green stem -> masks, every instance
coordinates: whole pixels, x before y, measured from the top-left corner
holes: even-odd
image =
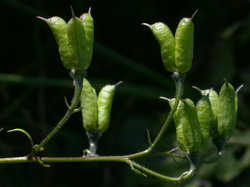
[[[67,162],[91,162],[95,161],[98,162],[102,161],[123,162],[127,162],[127,160],[130,160],[134,158],[129,156],[131,155],[112,156],[94,156],[88,155],[90,156],[76,157],[33,157],[29,155],[27,156],[16,157],[0,158],[0,164],[13,163],[23,163],[36,162],[38,158],[43,162],[55,163],[60,162],[66,163]],[[146,155],[142,155],[145,156],[161,156],[167,154],[167,152],[162,152],[164,153],[152,153],[154,154],[149,153]],[[171,154],[173,155],[167,155],[172,157],[184,159],[185,158],[181,155]]]
[[[148,149],[144,150],[144,151],[133,154],[130,155],[130,158],[135,158],[140,157],[146,154],[150,153],[160,140],[167,129],[177,108],[179,101],[181,98],[183,93],[184,87],[184,82],[185,74],[181,74],[176,72],[173,73],[173,78],[175,83],[176,93],[175,98],[175,102],[168,115],[166,120],[163,125],[154,141],[151,144]]]
[[[172,177],[164,175],[149,169],[139,164],[129,160],[126,162],[131,165],[132,164],[135,168],[139,169],[140,173],[142,171],[156,177],[161,179],[164,180],[175,182],[180,182],[184,180],[188,179],[192,177],[196,170],[196,167],[193,165],[191,165],[189,171],[184,172],[178,177]]]
[[[184,83],[185,74],[182,74],[175,72],[173,73],[173,77],[175,84],[176,89],[175,102],[171,110],[170,111],[169,115],[168,115],[166,120],[162,127],[157,136],[153,142],[150,147],[151,150],[155,147],[163,135],[166,131],[172,119],[173,115],[174,114],[176,110],[180,99],[181,99],[183,92],[184,86],[183,81]]]
[[[196,170],[196,169],[195,165],[191,164],[190,167],[189,171],[185,172],[184,172],[178,177],[170,177],[159,173],[145,167],[131,160],[126,156],[94,156],[74,157],[44,157],[38,158],[40,157],[34,157],[24,156],[22,157],[2,158],[0,158],[0,164],[17,163],[29,163],[33,162],[52,163],[62,163],[71,162],[69,163],[76,162],[122,162],[127,164],[130,165],[131,169],[136,172],[136,171],[144,175],[145,176],[144,172],[145,173],[146,173],[161,179],[174,182],[179,182],[187,179],[191,177],[192,177]]]
[[[81,94],[82,86],[83,79],[85,75],[85,72],[80,72],[73,70],[70,71],[73,80],[74,90],[74,94],[70,106],[68,106],[68,110],[62,118],[58,123],[54,129],[44,138],[40,144],[34,146],[32,151],[31,154],[31,155],[35,154],[40,151],[42,151],[47,142],[58,132],[58,130],[62,128],[62,127],[70,117],[75,111],[75,109],[77,106],[79,102]]]
[[[33,156],[43,148],[46,143],[50,140],[69,118],[75,111],[80,98],[82,86],[82,82],[84,74],[83,72],[76,72],[72,71],[72,77],[74,81],[74,85],[75,89],[73,98],[69,107],[68,105],[68,110],[64,116],[57,125],[47,136],[39,145],[35,145],[31,154],[27,156],[22,157],[4,158],[0,158],[0,163],[20,163],[35,162],[42,163],[53,162],[95,162],[103,161],[110,162],[122,162],[130,165],[131,169],[137,173],[147,176],[144,174],[146,173],[161,179],[175,182],[179,182],[189,178],[193,175],[196,170],[196,165],[190,162],[190,167],[189,171],[183,173],[178,177],[170,177],[159,173],[149,169],[131,160],[137,158],[144,156],[148,156],[165,155],[178,158],[183,158],[182,155],[173,154],[172,151],[160,153],[150,153],[157,144],[167,129],[169,125],[173,115],[177,108],[180,99],[181,99],[183,91],[183,86],[184,74],[174,73],[174,77],[176,89],[175,102],[166,120],[154,141],[150,145],[148,149],[142,152],[137,153],[128,155],[120,156],[95,156],[73,157],[39,157]]]

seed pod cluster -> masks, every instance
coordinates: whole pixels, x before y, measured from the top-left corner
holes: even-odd
[[[226,82],[222,86],[219,92],[219,94],[217,94],[217,92],[213,90],[209,91],[209,92],[208,96],[211,104],[212,112],[212,124],[210,132],[210,136],[213,138],[220,138],[224,140],[228,140],[232,135],[235,128],[237,114],[238,102],[237,95],[234,88],[231,84]],[[209,90],[204,90],[207,91]]]
[[[237,95],[233,87],[230,83],[224,83],[220,90],[219,95],[213,89],[207,90],[200,90],[202,95],[201,99],[197,102],[196,107],[190,99],[180,100],[176,111],[173,116],[176,129],[176,136],[179,147],[184,151],[188,153],[197,152],[201,151],[207,144],[210,137],[213,138],[214,142],[220,151],[223,143],[229,139],[232,135],[235,128],[237,112],[238,105],[237,100]],[[175,99],[170,99],[169,102],[170,106],[173,107]]]
[[[65,68],[70,70],[73,69],[80,71],[86,70],[89,66],[91,61],[93,52],[94,32],[94,24],[93,19],[89,11],[88,13],[85,13],[79,18],[74,15],[67,24],[62,18],[55,16],[57,17],[53,17],[46,19],[41,17],[37,17],[43,20],[48,24],[52,31],[57,43],[59,50],[60,57],[62,61]]]
[[[203,89],[202,94],[207,94],[210,102],[211,106],[208,111],[208,107],[206,110],[201,108],[200,111],[205,114],[202,115],[205,120],[206,118],[206,121],[210,121],[211,126],[210,127],[210,135],[211,137],[216,139],[220,139],[224,141],[228,140],[232,135],[235,128],[237,114],[238,104],[238,100],[237,95],[233,86],[229,83],[224,83],[221,88],[219,92],[219,94],[217,94],[217,92],[213,90],[204,90]],[[200,121],[201,125],[202,123],[202,118]]]
[[[99,93],[97,97],[97,95],[95,90],[87,80],[88,79],[84,79],[83,83],[83,87],[81,97],[81,102],[83,121],[83,125],[85,129],[85,130],[95,132],[105,132],[107,129],[109,125],[110,121],[110,115],[115,89],[117,85],[107,85],[102,88]]]
[[[162,59],[164,65],[167,70],[171,72],[177,72],[184,73],[189,71],[192,65],[193,53],[194,28],[193,21],[192,23],[193,16],[190,18],[182,18],[178,25],[175,33],[175,37],[167,25],[161,22],[158,22],[151,25],[147,24],[143,24],[150,28],[153,34],[158,42],[160,46]]]

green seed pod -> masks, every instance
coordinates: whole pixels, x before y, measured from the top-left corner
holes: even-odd
[[[188,151],[188,147],[186,139],[184,135],[183,128],[183,121],[186,119],[182,117],[185,115],[184,108],[184,104],[182,100],[180,100],[178,104],[177,108],[173,116],[174,121],[176,128],[176,138],[179,146],[181,150],[186,151]],[[176,99],[172,99],[170,100],[169,101],[170,107],[172,108],[174,104],[175,100]]]
[[[171,72],[175,72],[176,71],[175,58],[175,40],[173,34],[169,28],[168,26],[163,23],[159,22],[156,23],[152,25],[144,24],[150,28],[153,34],[158,42],[160,46],[162,59],[164,66],[167,70]]]
[[[193,53],[194,28],[194,26],[192,20],[196,12],[195,12],[193,16],[190,18],[182,18],[178,25],[174,36],[168,26],[163,23],[159,22],[156,23],[152,25],[146,24],[142,24],[149,27],[153,33],[160,46],[163,63],[166,69],[171,72],[177,72],[184,73],[189,71],[192,65]]]
[[[196,107],[197,114],[201,129],[203,137],[203,145],[206,145],[210,136],[211,127],[213,122],[213,114],[211,104],[209,99],[208,96],[202,96],[202,98],[197,102]]]
[[[84,45],[85,57],[86,64],[86,68],[88,68],[92,59],[93,53],[94,35],[94,21],[92,15],[91,17],[90,9],[88,13],[81,14],[80,19],[83,25],[85,33],[86,45]]]
[[[74,17],[70,19],[67,26],[68,26],[68,40],[69,48],[73,49],[72,50],[72,55],[70,65],[71,63],[72,68],[74,68],[77,70],[83,70],[87,69],[88,65],[86,62],[86,56],[85,58],[86,51],[84,50],[86,44],[85,33],[83,25],[80,19],[74,16]]]
[[[75,16],[72,9],[73,18],[71,18],[67,24],[63,19],[59,17],[54,17],[46,19],[39,17],[47,22],[51,29],[57,42],[59,49],[60,57],[66,69],[74,69],[78,71],[82,71],[86,70],[89,66],[92,58],[93,53],[94,31],[94,26],[93,19],[89,13],[84,14],[79,18]]]
[[[60,57],[63,64],[66,69],[72,69],[70,62],[72,51],[68,46],[68,42],[67,27],[67,23],[61,18],[56,16],[48,19],[47,19],[40,17],[37,18],[44,20],[49,26],[52,31],[57,43],[59,50]]]
[[[81,102],[83,121],[83,125],[85,129],[85,130],[94,132],[98,131],[98,127],[97,122],[98,115],[97,98],[96,92],[95,90],[87,80],[88,79],[84,79],[83,83],[83,87],[81,97]]]
[[[177,69],[176,71],[179,72],[184,73],[189,71],[192,65],[193,55],[193,50],[194,30],[194,26],[192,20],[192,18],[183,18],[179,23],[176,30],[175,35],[175,62]]]
[[[232,135],[235,128],[236,120],[236,105],[235,101],[236,95],[234,88],[231,84],[227,83],[224,83],[220,90],[219,97],[218,113],[217,117],[218,123],[218,136],[223,139],[226,140],[228,140]]]
[[[219,102],[219,97],[216,91],[211,89],[207,91],[209,91],[209,99],[211,104],[212,110],[212,122],[210,130],[210,134],[213,138],[217,137],[218,134],[217,123],[218,108]]]
[[[97,101],[98,109],[98,129],[101,133],[102,132],[106,131],[109,125],[110,121],[110,115],[113,99],[114,94],[116,86],[114,85],[105,85],[107,86],[103,87],[99,93]]]
[[[182,150],[188,153],[196,152],[200,152],[202,144],[202,134],[194,103],[189,99],[186,99],[183,101],[180,100],[177,109],[173,116],[176,127],[176,133],[177,141],[179,145]],[[175,100],[176,99],[171,99],[169,102],[171,107],[172,107]]]

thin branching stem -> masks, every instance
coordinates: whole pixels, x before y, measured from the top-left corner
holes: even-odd
[[[187,158],[183,155],[173,153],[173,150],[167,152],[163,152],[153,153],[152,150],[158,143],[166,131],[177,108],[180,99],[181,99],[183,91],[183,82],[185,75],[175,72],[173,77],[175,82],[176,89],[175,102],[166,120],[154,141],[149,141],[150,143],[149,148],[144,151],[133,154],[118,156],[100,156],[96,155],[92,156],[74,157],[38,157],[34,155],[38,152],[42,150],[45,145],[57,132],[65,123],[69,118],[76,110],[76,108],[79,102],[82,88],[82,84],[84,73],[82,72],[77,72],[73,71],[72,74],[75,89],[73,98],[70,105],[68,105],[68,110],[66,113],[56,126],[43,140],[39,145],[35,145],[33,149],[32,153],[27,156],[20,157],[4,158],[0,158],[0,164],[7,163],[21,163],[36,162],[41,164],[44,166],[49,166],[44,163],[73,162],[122,162],[128,164],[133,171],[144,176],[151,175],[161,179],[175,182],[179,182],[189,178],[193,175],[197,168],[190,161],[190,168],[188,171],[184,172],[178,177],[170,177],[159,173],[145,167],[140,164],[136,163],[133,159],[146,156],[167,156],[171,157],[176,158],[186,159]]]
[[[157,136],[147,149],[141,152],[140,152],[133,154],[130,155],[130,158],[136,158],[146,155],[152,151],[153,149],[158,143],[167,129],[177,108],[179,101],[181,98],[183,94],[184,86],[184,82],[185,74],[181,74],[176,72],[173,73],[173,77],[175,84],[176,91],[175,98],[175,102],[168,115]]]
[[[33,162],[42,163],[45,165],[44,163],[62,163],[71,162],[69,163],[78,162],[122,162],[128,164],[131,168],[131,169],[137,173],[139,172],[140,173],[144,175],[149,174],[156,177],[161,179],[175,182],[179,182],[187,179],[191,177],[194,173],[196,169],[192,164],[190,168],[188,171],[184,172],[178,177],[170,177],[159,173],[145,167],[133,161],[129,158],[129,155],[125,156],[94,156],[74,157],[36,157],[24,156],[20,157],[4,158],[0,158],[0,164],[19,163],[29,163]]]
[[[74,94],[70,106],[67,106],[68,108],[67,112],[65,114],[52,131],[50,131],[48,135],[42,140],[40,144],[34,146],[33,151],[32,149],[31,155],[33,155],[41,151],[49,140],[58,132],[70,117],[74,112],[75,114],[75,110],[80,100],[81,93],[82,89],[82,85],[83,79],[85,75],[85,72],[81,72],[73,70],[70,71],[73,80],[74,90]]]

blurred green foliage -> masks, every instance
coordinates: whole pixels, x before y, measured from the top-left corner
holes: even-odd
[[[95,44],[93,61],[88,72],[88,77],[95,87],[99,88],[105,84],[113,84],[123,79],[124,84],[119,87],[114,99],[110,128],[101,139],[98,152],[102,155],[128,154],[147,148],[146,128],[151,132],[152,138],[156,135],[170,108],[166,102],[159,100],[159,96],[174,97],[174,87],[169,73],[165,71],[162,64],[158,45],[149,30],[140,24],[144,22],[151,23],[159,21],[165,22],[173,31],[182,17],[191,16],[195,10],[200,9],[194,20],[195,28],[195,49],[193,66],[186,79],[186,85],[184,97],[190,97],[197,101],[200,95],[190,87],[194,85],[203,89],[213,87],[217,89],[225,79],[231,82],[236,87],[243,83],[245,85],[239,96],[239,114],[236,132],[226,148],[224,155],[218,163],[207,165],[202,165],[197,175],[191,180],[183,184],[176,184],[160,181],[152,177],[144,178],[135,174],[126,165],[114,163],[92,163],[52,164],[52,168],[44,168],[37,164],[18,164],[0,165],[0,186],[8,187],[71,186],[135,187],[142,186],[146,187],[187,186],[249,186],[250,165],[250,127],[248,123],[250,119],[250,84],[249,48],[250,42],[250,0],[230,0],[226,1],[208,0],[203,1],[193,0],[188,1],[180,0],[175,1],[153,0],[108,0],[104,1],[90,0],[53,1],[49,0],[0,0],[1,27],[0,32],[1,37],[0,104],[0,126],[6,130],[19,127],[28,131],[33,137],[35,142],[39,142],[57,122],[66,110],[63,97],[70,98],[73,91],[68,73],[61,64],[55,41],[51,32],[47,25],[35,16],[51,17],[57,15],[67,20],[71,17],[70,13],[69,4],[73,5],[76,15],[86,12],[91,5],[95,22]],[[82,126],[80,113],[76,113],[68,122],[58,135],[49,142],[43,155],[52,156],[82,156],[82,150],[89,146]],[[0,157],[26,155],[31,147],[23,135],[16,133],[7,134],[5,130],[1,133],[0,150]],[[159,157],[138,160],[149,167],[170,175],[178,175],[188,167],[187,161]],[[174,129],[173,125],[167,132],[157,149],[168,150],[176,146]],[[207,154],[215,151],[213,146]]]

